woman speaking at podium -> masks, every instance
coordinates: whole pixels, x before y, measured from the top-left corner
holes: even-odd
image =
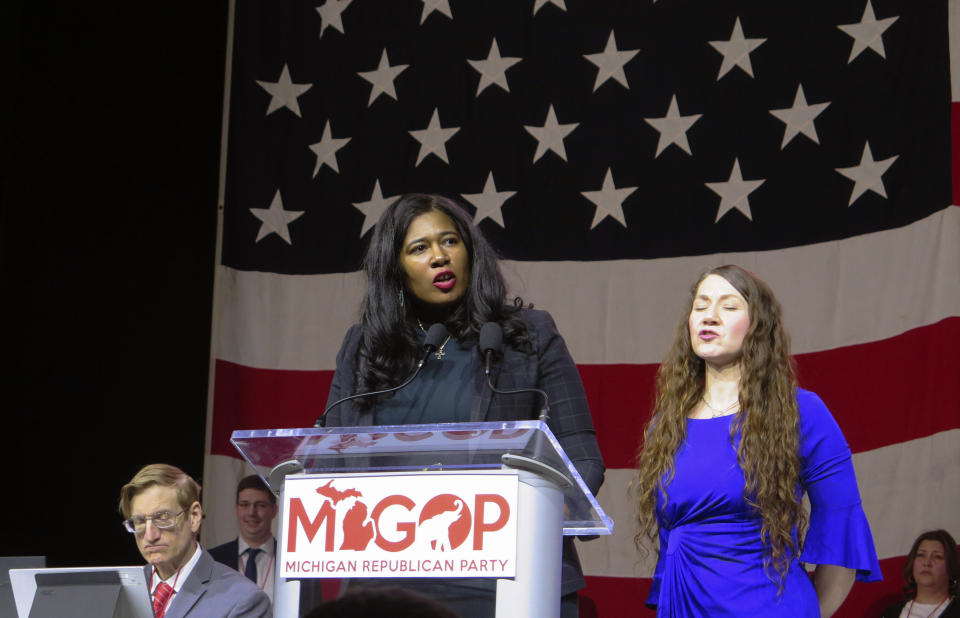
[[[548,395],[551,410],[548,424],[589,488],[595,495],[603,480],[604,469],[579,373],[549,313],[524,307],[520,298],[510,304],[494,250],[458,204],[439,195],[407,194],[390,205],[375,226],[363,263],[368,286],[361,308],[360,323],[350,328],[339,351],[327,406],[351,394],[377,391],[401,385],[414,371],[422,355],[426,333],[433,324],[444,324],[449,334],[440,339],[416,379],[402,389],[385,396],[356,398],[332,408],[327,415],[327,426],[354,426],[523,420],[536,419],[541,408],[540,395],[532,392],[497,396],[490,391],[484,372],[484,360],[477,343],[483,325],[494,321],[503,331],[503,349],[494,359],[500,364],[496,384],[499,390],[540,389]],[[403,579],[402,585],[437,599],[464,617],[493,617],[495,605],[495,579]],[[576,591],[585,585],[571,537],[565,537],[561,589],[562,616],[577,616]],[[350,586],[398,584],[387,580],[352,581]]]

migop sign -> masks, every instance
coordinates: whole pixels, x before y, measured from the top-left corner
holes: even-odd
[[[516,570],[516,540],[518,477],[515,471],[440,472],[364,475],[297,475],[285,479],[284,518],[279,559],[283,578],[344,577],[514,577]]]

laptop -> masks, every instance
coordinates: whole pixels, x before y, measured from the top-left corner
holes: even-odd
[[[155,618],[143,566],[124,567],[39,568],[11,569],[9,575],[15,600],[18,618],[60,618],[67,616],[74,618]]]
[[[32,568],[42,568],[46,566],[46,561],[45,556],[0,556],[0,617],[7,618],[12,618],[18,616],[8,573],[9,569]]]

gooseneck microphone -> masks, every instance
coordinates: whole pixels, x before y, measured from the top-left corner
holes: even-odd
[[[487,322],[482,327],[480,331],[478,344],[485,360],[485,369],[484,374],[489,380],[492,355],[502,353],[503,339],[502,329],[498,323],[494,322]]]
[[[497,322],[487,322],[482,326],[479,337],[478,346],[484,357],[485,361],[484,373],[487,378],[487,384],[494,393],[508,395],[530,392],[537,393],[542,397],[543,405],[537,419],[546,423],[549,419],[549,400],[547,395],[543,390],[534,388],[526,388],[511,390],[500,390],[493,385],[490,373],[491,362],[493,355],[501,355],[503,346],[503,333],[502,328]]]
[[[442,345],[449,334],[447,329],[442,323],[434,323],[428,328],[423,345],[423,353],[413,372],[404,382],[397,386],[377,391],[353,394],[338,400],[329,405],[316,420],[314,427],[324,427],[326,422],[326,416],[332,409],[341,404],[354,399],[371,396],[376,396],[400,390],[412,382],[418,375],[422,367],[428,359],[430,354],[437,350]]]

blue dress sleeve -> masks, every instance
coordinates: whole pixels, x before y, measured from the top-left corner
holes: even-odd
[[[808,495],[811,506],[809,525],[800,559],[804,563],[835,565],[855,569],[857,581],[880,581],[882,577],[870,528],[863,510],[849,447],[837,423],[820,398],[814,393],[800,389],[798,393],[801,433],[800,453],[803,465],[801,482]]]

